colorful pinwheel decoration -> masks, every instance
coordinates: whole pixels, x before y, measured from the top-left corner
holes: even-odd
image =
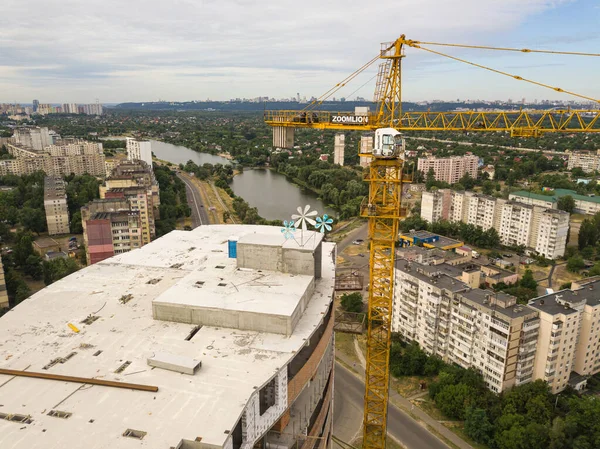
[[[295,226],[295,222],[291,220],[289,221],[288,222],[287,220],[283,222],[284,227],[281,230],[286,240],[290,239],[294,237],[294,233],[296,230]]]
[[[300,246],[304,246],[304,233],[307,229],[307,224],[314,226],[317,224],[314,218],[311,218],[318,215],[318,211],[310,211],[310,205],[306,205],[303,209],[300,205],[297,209],[298,214],[294,214],[290,217],[295,220],[296,227],[301,229],[301,241]]]
[[[327,231],[331,231],[332,227],[330,226],[333,222],[333,219],[331,218],[326,214],[324,214],[323,217],[317,217],[316,220],[315,228],[322,233],[324,233]]]

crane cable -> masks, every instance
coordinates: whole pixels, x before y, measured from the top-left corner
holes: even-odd
[[[564,93],[583,99],[591,101],[596,103],[600,103],[600,100],[560,88],[548,85],[525,78],[485,66],[475,63],[453,56],[427,48],[421,46],[416,43],[416,41],[407,41],[407,45],[419,49],[460,62],[480,68],[518,80],[524,81],[532,84],[551,89],[558,92]]]
[[[313,101],[304,108],[302,112],[310,110],[315,107],[321,105],[325,100],[338,91],[357,76],[379,59],[381,58],[379,54],[373,58],[351,74],[331,88],[317,99]]]
[[[534,53],[557,54],[565,55],[586,56],[600,57],[600,53],[571,52],[563,51],[541,50],[522,48],[523,49],[514,48],[496,47],[459,44],[450,44],[434,42],[416,41],[407,41],[407,45],[414,46],[411,44],[420,44],[440,46],[453,47],[477,49],[507,51],[527,53]]]

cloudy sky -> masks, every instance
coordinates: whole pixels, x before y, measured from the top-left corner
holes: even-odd
[[[226,99],[238,97],[270,97],[318,96],[377,54],[381,42],[393,40],[403,33],[413,40],[576,51],[600,52],[600,0],[277,0],[2,0],[0,30],[0,101],[30,103],[34,97],[43,102],[103,102]],[[461,99],[521,99],[568,98],[548,90],[495,75],[410,48],[404,61],[403,95],[406,100]],[[437,50],[600,99],[600,58],[540,55],[437,48]],[[341,91],[338,96],[372,96],[374,67]]]

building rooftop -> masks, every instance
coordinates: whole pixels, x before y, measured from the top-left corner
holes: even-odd
[[[420,231],[408,232],[409,233],[404,232],[400,234],[400,238],[414,245],[424,244],[423,246],[435,248],[459,247],[464,245],[464,242],[456,240],[424,230],[418,230]]]
[[[472,289],[468,291],[460,294],[465,298],[489,310],[493,310],[497,315],[504,315],[505,318],[511,319],[528,316],[537,312],[526,305],[516,304],[516,298],[503,292],[495,292],[488,290],[476,289]],[[506,303],[507,307],[504,306]]]
[[[590,290],[585,288],[575,291],[569,289],[563,290],[533,299],[527,304],[536,309],[552,315],[562,314],[567,315],[577,313],[574,307],[587,303],[591,305],[598,305],[600,302],[600,289],[594,289]]]
[[[182,310],[190,304],[220,311],[224,317],[245,309],[261,319],[280,314],[288,314],[300,296],[309,290],[308,276],[237,267],[236,259],[228,258],[228,238],[234,234],[243,242],[245,235],[289,250],[294,242],[284,241],[279,228],[264,226],[219,225],[200,227],[191,232],[175,231],[139,249],[119,255],[83,269],[41,290],[0,318],[0,368],[95,378],[157,386],[157,393],[0,375],[2,413],[30,415],[31,422],[26,424],[0,420],[0,446],[4,449],[42,449],[73,447],[122,449],[140,445],[152,448],[177,447],[182,439],[193,441],[200,437],[203,445],[223,446],[254,391],[266,383],[296,355],[322,322],[331,304],[335,272],[333,243],[322,242],[321,277],[312,279],[312,290],[291,334],[243,330],[231,322],[216,326],[198,325],[153,318],[153,304],[178,301]],[[166,353],[169,359],[197,360],[203,364],[194,375],[148,366],[148,359]],[[127,428],[147,433],[140,442],[123,435]],[[49,416],[51,410],[72,413],[68,420]],[[69,328],[69,322],[79,328],[78,334]],[[195,288],[197,280],[205,280],[205,284]],[[227,285],[220,288],[221,276]]]
[[[600,203],[600,196],[592,196],[594,197],[578,194],[576,191],[567,189],[555,189],[551,195],[544,195],[533,193],[526,191],[520,191],[512,192],[510,195],[525,197],[554,203],[558,201],[558,198],[565,196],[572,196],[575,200],[591,202]]]
[[[44,178],[44,198],[47,200],[56,200],[60,199],[65,200],[66,198],[66,187],[65,183],[61,177],[48,177],[48,176]]]
[[[403,272],[408,273],[418,279],[438,288],[447,290],[453,292],[459,292],[469,288],[466,284],[445,274],[433,276],[433,273],[428,270],[432,268],[435,273],[435,266],[431,267],[402,259],[398,259],[395,265],[397,269]]]

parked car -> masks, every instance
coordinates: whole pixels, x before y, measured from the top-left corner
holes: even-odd
[[[511,254],[506,253],[502,255],[504,256],[502,257],[506,257],[509,258],[514,256]]]

